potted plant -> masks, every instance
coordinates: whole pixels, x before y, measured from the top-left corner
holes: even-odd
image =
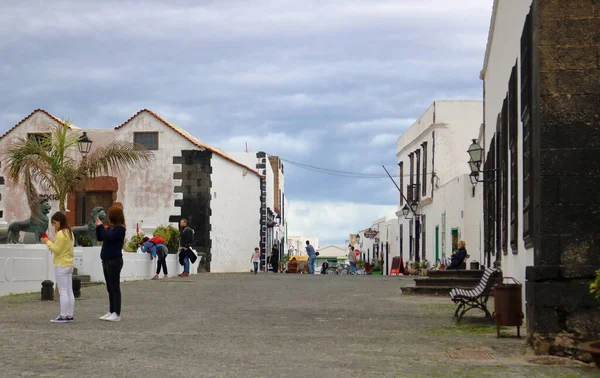
[[[587,342],[579,345],[579,349],[585,352],[590,353],[597,367],[600,368],[600,340],[596,340],[594,341]],[[590,284],[590,293],[595,295],[596,300],[600,300],[600,270],[597,270],[596,273],[595,281]]]
[[[285,258],[278,261],[279,272],[281,273],[284,273],[287,267],[287,258]]]

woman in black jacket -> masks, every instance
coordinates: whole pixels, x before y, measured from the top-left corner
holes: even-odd
[[[109,296],[109,311],[99,319],[110,321],[121,321],[121,302],[120,275],[123,265],[122,250],[126,232],[124,215],[122,207],[118,206],[112,206],[108,211],[109,226],[104,226],[101,220],[96,219],[96,232],[97,240],[103,242],[101,250],[101,257],[104,275]]]

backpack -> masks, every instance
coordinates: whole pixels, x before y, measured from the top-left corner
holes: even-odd
[[[164,244],[165,242],[164,238],[160,237],[161,236],[157,236],[149,239],[149,241],[155,244]]]

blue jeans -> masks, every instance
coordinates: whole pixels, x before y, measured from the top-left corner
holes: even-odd
[[[355,262],[351,261],[350,260],[351,271],[352,273],[356,273],[357,266]]]
[[[310,274],[314,274],[315,270],[315,266],[316,256],[314,255],[310,255],[308,261],[308,273]]]
[[[184,259],[184,273],[188,273],[189,275],[190,267],[190,262],[189,257],[186,256]]]
[[[254,269],[254,273],[256,276],[258,269],[258,264],[260,263],[256,262],[253,262]]]

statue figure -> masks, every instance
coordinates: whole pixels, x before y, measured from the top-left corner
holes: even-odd
[[[20,232],[29,232],[34,233],[35,237],[36,243],[41,243],[40,240],[41,235],[47,231],[49,223],[48,215],[51,209],[51,206],[47,198],[39,198],[36,207],[31,209],[31,215],[29,219],[21,221],[13,221],[8,226],[8,232],[7,243],[19,243]]]
[[[106,214],[103,207],[99,206],[93,208],[90,215],[87,225],[84,225],[71,228],[77,243],[79,242],[79,237],[84,236],[88,236],[91,240],[91,246],[97,246],[96,229],[96,224],[95,226],[96,217],[102,221],[106,218]]]

